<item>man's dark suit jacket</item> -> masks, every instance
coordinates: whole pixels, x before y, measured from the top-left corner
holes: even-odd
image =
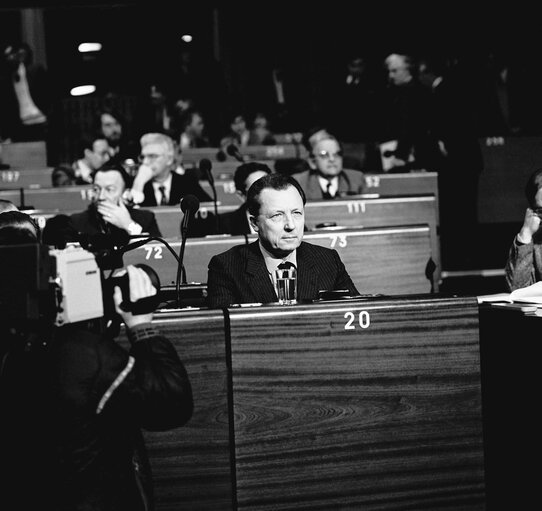
[[[208,267],[208,307],[218,308],[237,303],[270,303],[279,301],[268,273],[263,256],[259,247],[259,241],[245,245],[238,245],[220,254],[213,256]],[[318,290],[329,290],[348,289],[351,295],[358,295],[359,293],[347,272],[336,250],[302,242],[296,251],[298,280],[297,286],[298,302],[319,299]]]
[[[97,214],[94,208],[91,205],[87,210],[70,215],[70,220],[73,228],[77,231],[86,234],[97,234],[103,232],[103,230],[98,219]],[[130,215],[135,222],[142,226],[143,233],[147,233],[151,236],[161,237],[161,233],[157,224],[155,215],[152,211],[136,209],[129,209]],[[113,232],[123,230],[110,224],[107,224],[110,231]]]
[[[218,222],[220,234],[228,234],[235,235],[250,234],[251,232],[250,226],[246,214],[247,207],[245,203],[237,209],[233,211],[219,214],[219,220]]]
[[[169,205],[179,206],[182,197],[190,194],[195,196],[202,202],[212,202],[212,198],[208,195],[198,182],[197,177],[191,174],[186,174],[182,175],[174,172],[172,172],[172,181],[168,204]],[[151,180],[145,184],[143,191],[144,193],[144,201],[139,205],[145,207],[158,206],[154,192]]]

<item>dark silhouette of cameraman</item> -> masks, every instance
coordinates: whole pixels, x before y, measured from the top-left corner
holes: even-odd
[[[124,310],[128,298],[115,286],[113,297],[115,309],[125,323],[131,347],[128,352],[110,336],[94,330],[86,323],[73,323],[60,327],[44,324],[11,324],[8,318],[0,315],[0,405],[3,413],[0,422],[0,463],[3,475],[3,497],[17,509],[86,510],[153,510],[152,480],[141,430],[166,430],[184,425],[190,418],[193,410],[192,391],[186,371],[172,343],[152,325],[153,312],[137,314]],[[0,257],[12,244],[38,242],[39,232],[29,216],[19,211],[0,214]],[[146,271],[130,265],[119,273],[127,272],[129,283],[129,300],[133,303],[157,294]],[[2,293],[17,293],[17,289],[1,289]]]

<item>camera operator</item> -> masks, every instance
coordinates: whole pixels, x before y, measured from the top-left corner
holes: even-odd
[[[86,510],[153,510],[152,479],[141,430],[166,430],[181,426],[190,419],[193,407],[191,386],[184,366],[171,342],[152,325],[153,313],[138,314],[127,311],[125,305],[128,299],[117,285],[112,293],[115,309],[124,322],[131,347],[128,352],[111,337],[92,330],[87,322],[73,323],[60,327],[26,322],[23,327],[14,327],[5,317],[0,327],[0,405],[2,409],[0,459],[3,477],[3,498],[17,509]],[[27,244],[33,237],[21,238],[20,231],[33,229],[32,220],[25,228],[21,211],[0,214],[0,237],[2,245]],[[130,266],[117,272],[128,274],[129,300],[133,303],[156,294],[156,290],[146,272],[140,268]],[[0,246],[0,255],[9,247]],[[2,289],[2,293],[18,291]]]

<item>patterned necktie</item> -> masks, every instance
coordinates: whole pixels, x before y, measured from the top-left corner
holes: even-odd
[[[166,205],[168,204],[165,191],[165,186],[161,186],[160,185],[159,190],[161,194],[160,205]]]

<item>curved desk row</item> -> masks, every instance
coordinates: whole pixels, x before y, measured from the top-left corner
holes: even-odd
[[[475,298],[450,298],[416,295],[336,301],[286,307],[276,305],[231,308],[226,310],[182,310],[157,312],[154,321],[173,342],[188,371],[193,388],[195,408],[192,419],[184,427],[164,432],[146,433],[156,487],[157,509],[239,510],[314,509],[352,509],[381,510],[412,509],[485,509],[485,497],[478,308]]]

